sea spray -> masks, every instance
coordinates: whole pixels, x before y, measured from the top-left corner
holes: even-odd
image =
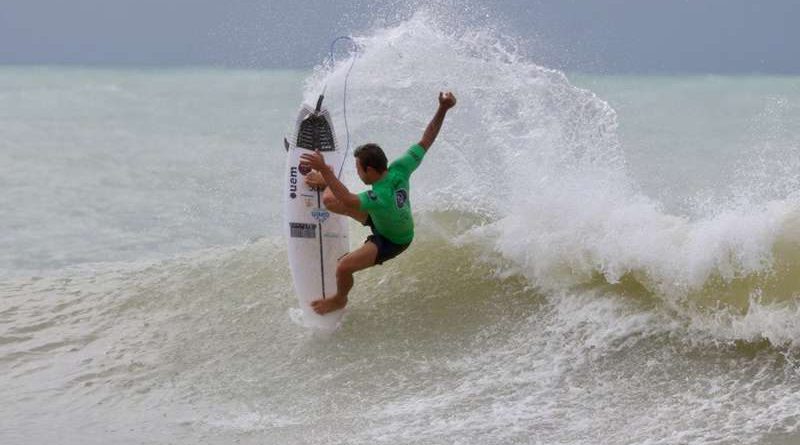
[[[440,90],[453,89],[459,97],[459,107],[447,120],[441,136],[412,181],[415,212],[438,215],[457,242],[470,242],[500,254],[536,287],[553,292],[591,283],[600,275],[605,283],[615,284],[625,279],[637,281],[645,292],[655,296],[674,310],[720,307],[746,313],[753,292],[759,292],[760,301],[794,301],[794,292],[773,295],[769,280],[787,281],[798,269],[776,267],[776,243],[794,244],[790,229],[797,207],[791,198],[757,202],[745,207],[736,202],[696,215],[668,212],[660,202],[646,195],[628,175],[625,158],[617,133],[617,115],[609,105],[590,91],[573,86],[563,73],[538,66],[504,43],[504,37],[484,28],[455,31],[441,24],[438,15],[421,11],[405,23],[356,38],[362,48],[358,71],[353,75],[350,95],[351,125],[355,144],[374,140],[384,145],[391,159],[418,139]],[[306,95],[311,95],[322,81],[339,88],[349,62],[343,59],[330,74],[320,71],[307,82]],[[450,211],[461,216],[454,218],[443,216]],[[436,61],[420,67],[421,61]]]

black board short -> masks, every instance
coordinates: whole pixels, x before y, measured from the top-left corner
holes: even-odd
[[[404,244],[397,244],[389,240],[377,232],[372,221],[371,217],[368,216],[367,220],[362,225],[370,227],[372,234],[368,236],[364,243],[371,242],[377,246],[378,252],[376,259],[375,264],[379,265],[397,256],[409,247],[410,243]]]

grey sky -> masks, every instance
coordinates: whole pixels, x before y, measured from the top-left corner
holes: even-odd
[[[0,0],[0,64],[159,65],[205,65],[243,67],[307,67],[321,60],[332,37],[365,31],[376,21],[394,22],[409,15],[421,1],[313,0],[281,1],[268,0]],[[547,66],[575,71],[621,73],[755,73],[800,74],[800,0],[747,1],[743,0],[500,0],[470,2],[472,7],[454,6],[456,20],[471,20],[471,16],[491,16],[489,20],[502,25],[508,34],[527,40],[526,53]],[[435,2],[464,5],[456,0]]]

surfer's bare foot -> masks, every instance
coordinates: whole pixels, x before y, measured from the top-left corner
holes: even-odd
[[[321,173],[315,170],[313,170],[305,175],[305,181],[308,186],[315,190],[320,190],[320,191],[325,189],[327,185]]]
[[[328,298],[316,300],[311,303],[312,309],[317,313],[321,315],[341,309],[345,307],[347,303],[347,297],[332,296]]]

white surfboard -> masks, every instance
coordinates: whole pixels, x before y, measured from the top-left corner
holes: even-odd
[[[340,310],[321,316],[311,310],[310,303],[315,300],[332,296],[337,292],[335,273],[338,260],[349,251],[349,222],[347,217],[329,212],[322,203],[322,192],[315,191],[306,185],[304,175],[309,172],[299,165],[300,155],[319,149],[325,158],[326,163],[337,170],[342,163],[344,154],[338,147],[331,118],[327,110],[321,106],[324,97],[320,96],[315,109],[304,104],[298,115],[293,139],[283,141],[287,152],[286,176],[284,186],[285,207],[284,216],[285,233],[288,244],[288,256],[295,290],[303,317],[303,324],[319,329],[331,331],[337,328],[344,312]]]

